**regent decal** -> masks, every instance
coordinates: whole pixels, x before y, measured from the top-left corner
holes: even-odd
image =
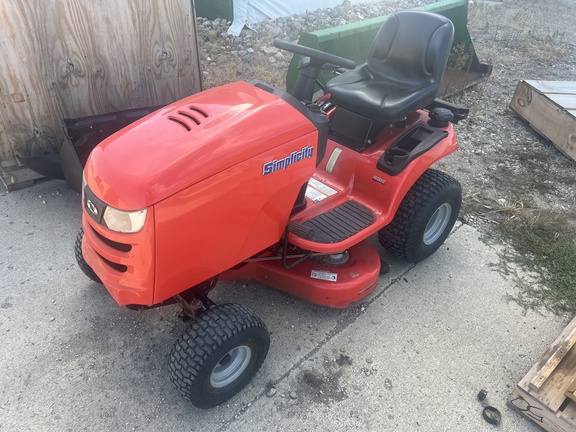
[[[287,157],[279,160],[275,160],[268,162],[263,165],[263,175],[267,175],[282,169],[287,169],[291,165],[297,162],[313,157],[314,148],[310,146],[306,146],[302,150],[293,152]]]

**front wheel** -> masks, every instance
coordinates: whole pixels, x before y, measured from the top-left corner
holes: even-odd
[[[82,253],[82,243],[84,234],[83,229],[81,229],[77,235],[75,243],[75,247],[74,251],[76,260],[79,267],[85,275],[93,281],[101,284],[102,282],[101,280],[94,271],[88,264],[85,260]]]
[[[444,243],[455,223],[461,206],[462,194],[459,182],[447,174],[433,169],[427,169],[407,193],[391,223],[379,231],[379,242],[386,249],[392,253],[413,263],[420,262],[434,253]]]
[[[246,307],[235,304],[225,304],[212,307],[198,317],[176,342],[170,354],[169,367],[170,377],[178,392],[195,406],[201,408],[210,408],[221,404],[235,395],[246,385],[259,370],[267,354],[269,347],[269,334],[262,320]]]

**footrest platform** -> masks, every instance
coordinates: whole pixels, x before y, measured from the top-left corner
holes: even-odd
[[[319,243],[336,243],[344,240],[354,235],[373,224],[375,220],[374,214],[367,208],[353,201],[349,201],[333,209],[318,215],[309,220],[297,225],[303,226],[304,230],[290,230],[293,234],[301,236],[300,232],[305,231],[309,234],[304,238]]]

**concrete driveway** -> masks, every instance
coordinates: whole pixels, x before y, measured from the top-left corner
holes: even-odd
[[[167,376],[167,359],[172,344],[185,327],[176,305],[140,313],[117,306],[103,287],[88,280],[76,266],[72,247],[80,224],[80,197],[61,181],[52,180],[0,197],[0,431],[244,431],[334,431],[338,430],[379,431],[488,431],[495,428],[482,420],[482,404],[475,398],[480,388],[488,389],[488,402],[502,411],[501,430],[522,432],[540,429],[505,406],[511,390],[571,319],[527,312],[507,298],[517,291],[514,280],[505,278],[491,266],[499,260],[494,246],[485,245],[476,229],[459,224],[444,246],[434,256],[415,266],[386,257],[392,265],[390,273],[381,277],[379,288],[366,302],[346,310],[333,310],[315,306],[258,284],[238,282],[221,283],[211,297],[218,302],[241,302],[263,317],[271,333],[271,348],[266,362],[252,383],[226,405],[210,410],[198,410],[179,397]]]

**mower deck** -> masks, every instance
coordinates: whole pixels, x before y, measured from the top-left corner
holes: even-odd
[[[295,266],[288,269],[283,266],[282,260],[278,259],[255,261],[251,261],[237,269],[228,270],[220,275],[220,280],[253,280],[299,297],[315,304],[337,308],[345,308],[359,301],[373,292],[378,283],[380,268],[380,257],[373,246],[365,241],[351,247],[348,252],[349,258],[345,264],[337,266],[327,265],[320,260],[309,258]],[[296,260],[288,260],[289,264]]]

